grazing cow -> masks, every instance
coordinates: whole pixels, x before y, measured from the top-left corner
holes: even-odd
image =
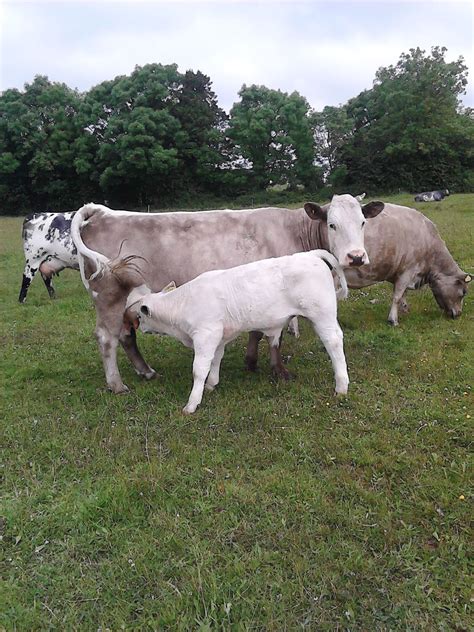
[[[330,204],[323,208],[314,204],[308,209],[267,208],[237,211],[228,210],[147,214],[111,210],[104,206],[88,204],[77,211],[71,227],[72,236],[78,251],[82,277],[94,300],[97,314],[96,334],[103,361],[108,387],[115,393],[128,391],[119,374],[116,357],[117,347],[120,342],[138,374],[150,380],[156,373],[145,361],[137,348],[135,331],[123,328],[123,316],[128,293],[107,270],[107,261],[116,257],[121,246],[123,256],[139,254],[144,259],[136,260],[145,284],[154,292],[160,291],[172,278],[180,286],[205,271],[228,268],[266,258],[287,255],[319,248],[321,231],[327,220],[330,226],[329,248],[342,266],[360,266],[368,261],[363,241],[365,217],[373,217],[383,209],[383,203],[373,202],[362,207],[351,195],[334,196]],[[255,368],[259,334],[254,335],[247,354],[248,368]],[[283,378],[287,373],[277,349],[272,349],[272,369]]]
[[[461,270],[452,257],[433,223],[421,213],[411,208],[385,203],[384,211],[367,224],[365,232],[365,245],[370,258],[370,263],[360,268],[345,268],[345,275],[350,289],[356,289],[369,286],[379,282],[388,281],[394,285],[393,299],[388,318],[389,325],[398,325],[398,310],[409,311],[405,298],[406,290],[417,289],[426,284],[430,286],[436,301],[448,317],[456,318],[461,315],[464,297],[467,293],[471,276]],[[320,232],[322,249],[329,245],[326,226],[322,226]],[[295,335],[299,335],[297,321],[291,321],[289,330]]]
[[[442,201],[446,197],[450,195],[449,190],[445,189],[446,190],[440,190],[420,193],[415,195],[414,200],[417,202]]]
[[[23,223],[22,235],[24,252],[26,261],[23,275],[23,279],[18,301],[24,304],[30,283],[39,269],[49,294],[50,298],[55,298],[55,291],[52,282],[52,276],[66,268],[79,269],[77,252],[71,237],[70,231],[72,219],[76,211],[60,213],[37,213],[27,216]]]
[[[187,414],[193,413],[201,402],[204,387],[212,391],[219,382],[219,371],[226,344],[242,333],[257,330],[267,336],[270,345],[277,349],[283,328],[294,315],[301,315],[309,319],[324,345],[332,361],[336,381],[335,394],[347,394],[349,381],[343,347],[343,335],[337,320],[337,300],[331,270],[336,270],[341,286],[337,293],[339,298],[347,297],[347,286],[343,271],[334,256],[322,249],[282,257],[257,261],[228,269],[206,272],[176,289],[174,283],[160,292],[144,294],[147,290],[143,284],[138,288],[138,294],[130,292],[125,317],[132,323],[138,320],[140,329],[146,333],[169,334],[194,350],[193,375],[193,388],[183,412]],[[131,256],[111,266],[110,270],[122,285],[129,288],[136,284],[137,271]],[[128,267],[132,267],[131,281]]]

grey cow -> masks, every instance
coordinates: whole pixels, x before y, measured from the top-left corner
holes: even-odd
[[[417,202],[442,201],[446,197],[450,195],[449,189],[440,190],[425,192],[420,193],[415,195],[414,200]]]
[[[287,255],[319,248],[321,230],[326,221],[335,228],[328,240],[329,248],[342,266],[360,266],[368,261],[363,240],[363,226],[367,218],[373,217],[383,209],[383,203],[373,202],[362,207],[353,196],[335,196],[326,209],[313,204],[309,210],[295,209],[267,208],[237,211],[226,210],[148,214],[112,210],[100,205],[89,204],[79,209],[72,223],[71,232],[78,251],[82,277],[94,300],[97,315],[96,334],[103,361],[108,387],[115,393],[127,391],[119,373],[116,358],[118,342],[123,347],[138,374],[150,380],[156,373],[145,361],[138,350],[133,324],[124,320],[125,307],[130,287],[124,287],[108,270],[108,261],[117,257],[122,244],[121,257],[140,256],[135,262],[144,283],[154,292],[158,292],[173,279],[178,286],[209,270],[224,269],[266,258]],[[274,373],[286,378],[288,373],[282,363],[278,348],[272,348],[271,360]],[[248,368],[255,368],[259,335],[255,334],[247,353]]]

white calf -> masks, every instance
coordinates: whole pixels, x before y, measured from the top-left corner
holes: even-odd
[[[321,249],[282,257],[262,260],[228,269],[206,272],[176,289],[168,287],[163,291],[142,296],[144,286],[132,291],[127,302],[127,312],[132,322],[138,316],[140,329],[145,332],[167,334],[176,338],[195,351],[193,367],[193,388],[183,413],[193,413],[202,400],[204,386],[210,391],[218,384],[220,365],[226,344],[243,332],[262,331],[272,346],[278,347],[282,330],[293,316],[303,316],[310,320],[330,356],[334,370],[337,394],[346,394],[349,382],[343,347],[343,335],[337,320],[337,300],[331,268],[336,270],[341,286],[337,296],[346,297],[347,287],[342,269],[333,255]]]

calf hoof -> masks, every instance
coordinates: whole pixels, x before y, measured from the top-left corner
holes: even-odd
[[[189,415],[194,413],[197,407],[198,406],[193,406],[188,404],[183,408],[182,412],[186,415]]]
[[[392,320],[393,319],[388,319],[388,324],[391,326],[395,327],[399,325],[398,321]]]

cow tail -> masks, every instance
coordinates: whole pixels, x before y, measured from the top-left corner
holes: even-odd
[[[345,277],[344,272],[337,259],[332,254],[327,251],[323,250],[316,250],[317,255],[322,259],[323,259],[330,269],[335,271],[339,279],[340,287],[336,291],[336,295],[338,300],[342,300],[348,297],[348,289],[347,282]]]
[[[89,281],[94,279],[103,274],[107,268],[110,260],[102,254],[88,248],[84,243],[81,236],[81,229],[87,221],[96,213],[100,211],[105,211],[109,210],[105,206],[90,203],[85,205],[78,210],[74,216],[71,225],[71,235],[78,254],[79,266],[82,280],[85,287],[89,290]],[[87,279],[85,275],[84,262],[85,256],[92,262],[97,270]]]

